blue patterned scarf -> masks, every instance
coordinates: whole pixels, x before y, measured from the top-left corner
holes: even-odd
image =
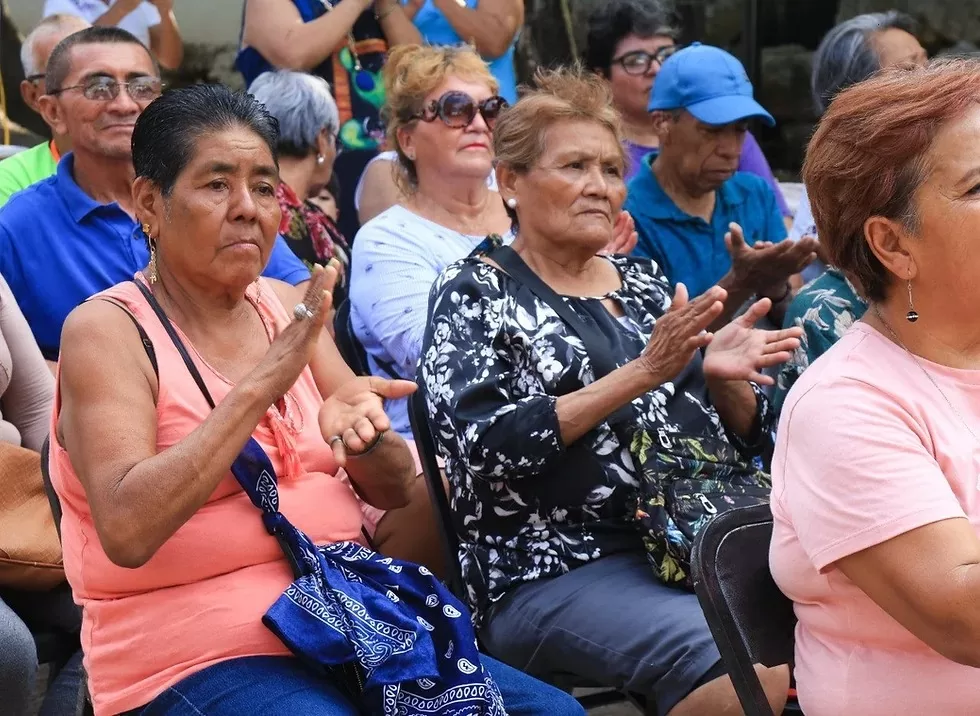
[[[252,437],[232,466],[232,472],[254,505],[262,510],[265,528],[278,539],[297,577],[266,613],[262,620],[299,658],[314,666],[327,668],[353,664],[363,675],[364,707],[368,713],[395,716],[506,716],[501,696],[489,673],[483,668],[467,610],[426,567],[382,557],[357,543],[345,542],[318,547],[280,513],[276,473],[267,455]]]

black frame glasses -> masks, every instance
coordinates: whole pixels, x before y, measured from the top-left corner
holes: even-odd
[[[410,118],[430,122],[440,118],[448,127],[457,129],[469,126],[475,118],[478,113],[482,116],[488,127],[492,128],[503,109],[509,106],[507,100],[500,96],[493,96],[482,101],[478,102],[465,92],[457,91],[448,91],[436,100],[431,101],[423,110],[415,114]]]
[[[612,60],[612,64],[619,64],[627,74],[637,76],[648,74],[654,61],[662,65],[667,59],[681,49],[681,45],[668,45],[660,48],[655,53],[650,53],[643,50],[638,50],[625,53],[619,57]]]
[[[148,102],[158,98],[165,86],[159,78],[151,76],[145,76],[137,77],[125,82],[120,82],[113,77],[101,76],[95,76],[80,84],[61,88],[47,93],[56,96],[71,90],[80,90],[85,98],[94,101],[111,101],[116,99],[119,95],[121,88],[125,88],[128,95],[134,102]]]
[[[36,83],[44,80],[46,75],[43,73],[36,73],[38,74],[33,74],[26,76],[25,80],[30,83]]]

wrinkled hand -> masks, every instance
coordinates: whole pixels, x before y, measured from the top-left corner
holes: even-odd
[[[619,214],[613,226],[613,238],[599,254],[618,254],[625,255],[630,254],[636,246],[638,239],[638,235],[635,229],[635,223],[628,211],[623,210]]]
[[[667,313],[656,322],[650,341],[637,361],[649,371],[653,379],[651,385],[656,386],[673,379],[687,366],[697,350],[711,343],[713,335],[705,330],[722,312],[727,292],[717,285],[693,300],[688,300],[687,288],[679,282],[671,306]]]
[[[772,377],[763,374],[762,370],[786,362],[799,345],[803,331],[800,327],[770,331],[755,329],[754,325],[770,311],[772,304],[769,299],[764,298],[754,303],[742,316],[735,319],[716,332],[712,341],[705,354],[703,367],[706,378],[729,381],[750,381],[763,385],[771,385],[775,382]]]
[[[296,381],[313,357],[320,336],[333,308],[332,294],[337,278],[337,261],[331,261],[327,267],[315,266],[303,302],[314,315],[304,320],[293,320],[274,340],[253,373],[272,398],[270,404],[281,397]],[[293,307],[286,307],[291,312]]]
[[[737,285],[760,296],[778,296],[784,294],[786,283],[789,277],[799,272],[815,259],[818,243],[814,238],[806,237],[794,242],[785,240],[775,244],[768,242],[757,242],[753,247],[746,244],[741,226],[733,222],[729,227],[730,231],[725,235],[725,243],[732,258],[732,267],[733,277]]]
[[[403,380],[388,380],[373,376],[359,377],[350,379],[324,401],[319,413],[319,423],[322,435],[332,449],[337,462],[341,467],[346,464],[348,457],[355,457],[369,449],[381,435],[391,427],[390,421],[383,409],[383,399],[399,399],[410,395],[418,388],[414,382]]]

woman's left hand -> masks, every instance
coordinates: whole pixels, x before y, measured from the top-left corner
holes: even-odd
[[[763,298],[754,303],[743,315],[733,320],[715,333],[712,341],[706,350],[703,367],[706,378],[727,381],[750,381],[763,385],[771,385],[775,382],[773,378],[762,373],[764,369],[786,362],[799,345],[803,330],[798,327],[771,331],[754,328],[757,322],[768,314],[772,306],[771,299]]]
[[[319,412],[319,422],[322,435],[329,444],[339,465],[344,467],[348,457],[354,457],[369,450],[390,426],[390,421],[383,409],[383,400],[404,398],[414,393],[417,387],[414,382],[403,380],[388,380],[372,376],[364,377],[359,376],[349,380],[325,400]]]
[[[613,237],[609,244],[599,253],[604,254],[619,254],[623,255],[630,254],[637,244],[638,239],[638,235],[635,229],[635,223],[629,212],[624,210],[620,212],[613,226]]]

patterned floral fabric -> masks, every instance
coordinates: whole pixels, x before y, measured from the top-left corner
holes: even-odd
[[[818,358],[840,339],[853,323],[863,317],[868,305],[858,294],[856,289],[838,269],[828,268],[825,273],[804,287],[793,300],[784,319],[784,327],[799,326],[805,331],[800,346],[780,371],[773,397],[774,408],[778,415],[790,389],[810,364]]]
[[[636,519],[640,473],[608,422],[602,423],[571,445],[563,445],[556,410],[557,398],[590,384],[595,378],[581,342],[551,309],[526,288],[475,255],[448,266],[431,290],[430,319],[422,354],[419,381],[426,394],[435,437],[445,461],[456,528],[461,539],[460,560],[469,601],[479,624],[489,606],[519,584],[562,574],[603,556],[644,548]],[[756,388],[760,444],[747,445],[727,433],[708,396],[699,354],[676,379],[636,399],[629,412],[644,430],[714,437],[732,442],[749,459],[771,440],[768,401]],[[622,287],[606,297],[566,299],[576,313],[609,316],[600,303],[605,298],[616,300],[626,315],[621,321],[610,320],[609,344],[615,346],[617,366],[639,357],[657,321],[669,307],[671,291],[660,269],[647,259],[608,257],[621,274]]]
[[[341,263],[341,276],[337,286],[344,286],[349,273],[350,255],[350,246],[331,218],[310,201],[301,201],[292,188],[281,181],[276,192],[282,214],[279,232],[285,239],[293,253],[311,268],[315,264],[325,265],[334,257]]]

